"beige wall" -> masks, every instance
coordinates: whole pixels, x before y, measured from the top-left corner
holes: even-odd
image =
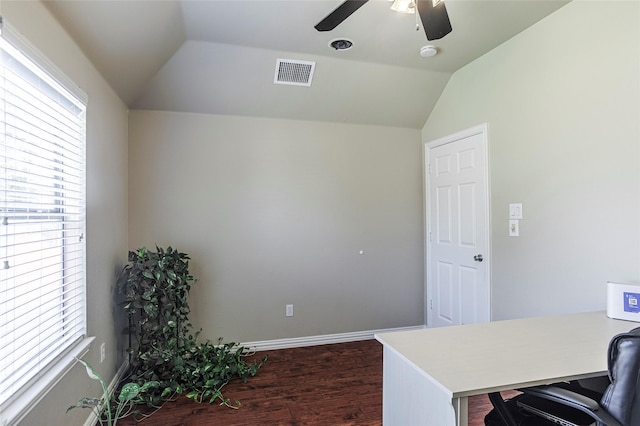
[[[88,333],[96,338],[85,358],[108,380],[112,378],[122,358],[117,341],[118,334],[114,327],[112,294],[115,272],[127,258],[127,111],[125,107],[73,42],[40,2],[2,0],[2,16],[11,24],[51,61],[88,94],[87,127],[87,251]],[[21,424],[28,425],[63,425],[82,424],[89,415],[88,410],[76,410],[67,415],[64,410],[83,396],[97,396],[101,394],[98,383],[88,378],[84,369],[77,366],[65,376],[33,410]],[[104,363],[100,365],[99,346],[102,341],[106,343],[107,355]]]
[[[87,150],[89,333],[97,338],[87,357],[107,379],[114,375],[119,354],[112,310],[113,277],[131,247],[170,244],[192,255],[192,271],[199,279],[192,297],[195,325],[205,327],[205,337],[249,341],[356,331],[421,324],[423,319],[422,258],[422,161],[419,132],[407,129],[140,111],[132,112],[127,130],[127,110],[40,2],[1,0],[2,15],[89,94]],[[455,74],[422,131],[422,140],[427,141],[488,121],[492,201],[493,319],[604,308],[605,280],[637,280],[640,255],[640,65],[639,2],[574,2]],[[23,424],[80,425],[89,413],[78,411],[66,416],[64,409],[82,395],[98,395],[96,383],[89,380],[82,369],[76,367],[39,403]],[[522,201],[525,211],[519,238],[507,238],[507,204]],[[107,345],[107,361],[100,365],[98,346],[103,340]],[[284,304],[295,304],[295,317],[284,318]]]
[[[492,238],[492,308],[494,320],[554,313],[606,309],[605,281],[610,280],[639,280],[640,236],[640,2],[596,1],[575,1],[454,74],[423,129],[423,141],[429,141],[483,122],[489,122],[489,155],[491,182]],[[520,238],[508,237],[508,203],[522,202],[524,217],[520,224]]]
[[[192,272],[200,281],[194,287],[191,300],[195,325],[203,327],[205,337],[245,342],[379,329],[423,324],[422,169],[420,134],[419,130],[284,120],[143,111],[133,111],[130,116],[129,241],[131,248],[171,245],[191,255]],[[285,304],[294,303],[294,318],[285,318]]]

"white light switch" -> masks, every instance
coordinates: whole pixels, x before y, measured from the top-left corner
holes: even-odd
[[[509,223],[509,236],[513,236],[515,237],[519,236],[519,220],[510,220]]]
[[[514,204],[509,204],[509,219],[514,219],[519,220],[523,218],[522,213],[522,204],[520,203],[516,203]]]

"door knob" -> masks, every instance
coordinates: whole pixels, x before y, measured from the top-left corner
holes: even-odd
[[[483,257],[482,254],[478,254],[473,257],[474,261],[481,262],[483,261]]]

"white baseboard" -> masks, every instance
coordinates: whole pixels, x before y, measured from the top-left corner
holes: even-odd
[[[113,395],[113,394],[121,380],[125,377],[124,376],[128,369],[129,365],[128,359],[127,358],[123,364],[120,367],[111,381],[108,386],[109,395]],[[98,419],[96,414],[92,410],[90,414],[82,426],[93,426],[98,423]]]
[[[386,329],[363,331],[324,335],[290,338],[261,341],[247,342],[241,343],[241,346],[258,351],[274,350],[319,345],[350,342],[374,339],[375,334],[390,332],[422,329],[426,327],[422,325],[420,326],[415,326]]]

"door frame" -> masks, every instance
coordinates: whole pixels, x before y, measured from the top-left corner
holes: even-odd
[[[431,224],[431,203],[429,173],[429,168],[431,157],[431,149],[475,135],[481,135],[485,162],[484,167],[486,184],[485,199],[487,211],[484,229],[487,244],[485,260],[486,264],[485,277],[488,288],[488,299],[487,302],[490,322],[492,318],[491,299],[492,299],[491,270],[492,259],[491,252],[491,190],[489,164],[488,137],[488,123],[485,123],[427,142],[423,142],[423,165],[424,201],[425,220],[424,227],[424,247],[425,253],[424,276],[424,306],[425,312],[424,316],[426,328],[432,326],[432,315],[433,311],[430,307],[430,302],[433,298],[433,290],[430,285],[431,277],[431,244],[430,240]]]

